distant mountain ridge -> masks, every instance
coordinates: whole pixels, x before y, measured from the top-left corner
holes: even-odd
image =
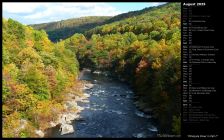
[[[39,30],[43,29],[44,30],[48,33],[49,39],[53,41],[54,42],[61,40],[59,39],[64,39],[69,37],[73,35],[75,33],[84,33],[84,31],[91,29],[99,25],[103,25],[101,24],[106,20],[110,18],[109,16],[89,16],[87,17],[75,18],[64,20],[54,22],[38,24],[33,24],[29,25],[31,26],[35,29]]]
[[[129,18],[143,14],[156,8],[158,8],[162,7],[167,4],[164,4],[164,5],[149,7],[145,8],[141,10],[126,12],[128,13],[123,13],[113,17],[111,16],[89,16],[85,17],[75,18],[64,20],[53,22],[37,24],[33,24],[29,25],[31,26],[35,29],[39,30],[43,29],[44,30],[48,33],[49,39],[53,41],[54,42],[58,41],[61,39],[65,39],[71,36],[76,33],[84,33],[98,26],[104,25],[105,24],[109,24],[118,21],[128,18]]]
[[[164,6],[166,4],[162,4],[164,5],[156,6],[148,7],[141,10],[132,11],[125,13],[120,14],[111,18],[104,22],[107,24],[117,21],[127,18],[134,17],[132,16],[137,16],[145,13],[156,8],[160,8]]]

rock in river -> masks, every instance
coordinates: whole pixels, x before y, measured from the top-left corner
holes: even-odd
[[[102,72],[101,71],[97,71],[97,70],[92,73],[97,74],[101,74]]]
[[[138,138],[146,138],[147,137],[145,133],[143,132],[139,133],[137,133],[133,134],[133,137]]]
[[[158,131],[156,127],[151,125],[148,129],[149,131],[156,132]]]
[[[147,115],[143,112],[136,110],[135,113],[137,116],[147,118],[153,118],[149,115]]]
[[[87,82],[84,86],[84,89],[89,89],[93,88],[94,84],[88,83]]]
[[[72,133],[74,132],[74,129],[72,125],[66,124],[62,124],[59,130],[60,132],[61,130],[61,135]]]
[[[35,135],[36,133],[39,137],[43,138],[41,137],[44,137],[44,132],[40,130],[35,130]]]

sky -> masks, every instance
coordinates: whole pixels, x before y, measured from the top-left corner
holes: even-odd
[[[113,16],[131,11],[139,10],[143,9],[147,7],[156,6],[160,5],[165,3],[153,2],[119,2],[113,2],[101,3],[103,2],[93,3],[94,2],[88,3],[87,2],[81,3],[75,2],[71,3],[65,2],[67,3],[61,3],[63,2],[58,3],[54,2],[55,3],[44,2],[40,3],[39,1],[38,3],[32,2],[28,3],[20,2],[3,2],[2,5],[3,17],[9,19],[7,18],[11,18],[20,22],[24,24],[33,24],[44,23],[63,20],[71,18],[76,18],[86,16]]]

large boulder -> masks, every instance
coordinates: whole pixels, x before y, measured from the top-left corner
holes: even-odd
[[[61,130],[61,135],[72,133],[74,132],[74,129],[72,125],[66,124],[62,124],[59,130],[60,132]]]
[[[79,115],[78,115],[74,113],[69,113],[67,114],[66,115],[66,120],[65,120],[67,124],[71,124],[73,120],[77,119],[78,117],[79,119]]]
[[[82,94],[84,95],[84,98],[89,98],[90,96],[90,95],[86,93]]]
[[[42,138],[44,137],[44,132],[40,130],[35,130],[35,134]]]
[[[84,85],[84,89],[89,89],[93,87],[94,85],[95,84],[87,83]]]

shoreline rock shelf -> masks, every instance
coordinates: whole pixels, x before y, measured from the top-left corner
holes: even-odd
[[[61,135],[70,134],[70,133],[74,133],[74,129],[72,123],[75,120],[79,120],[83,118],[80,118],[80,112],[85,109],[84,108],[80,106],[77,105],[77,102],[89,102],[88,99],[90,96],[89,94],[83,93],[82,96],[78,96],[71,93],[67,94],[67,99],[64,103],[64,106],[66,110],[65,112],[58,115],[58,119],[55,121],[53,122],[52,120],[49,124],[50,126],[49,128],[55,127],[58,125],[60,125],[59,131],[61,132]],[[93,87],[95,85],[88,83],[84,83],[83,86],[82,90],[88,89]],[[40,136],[40,137],[44,137],[44,133],[40,130],[36,130],[36,134]]]

